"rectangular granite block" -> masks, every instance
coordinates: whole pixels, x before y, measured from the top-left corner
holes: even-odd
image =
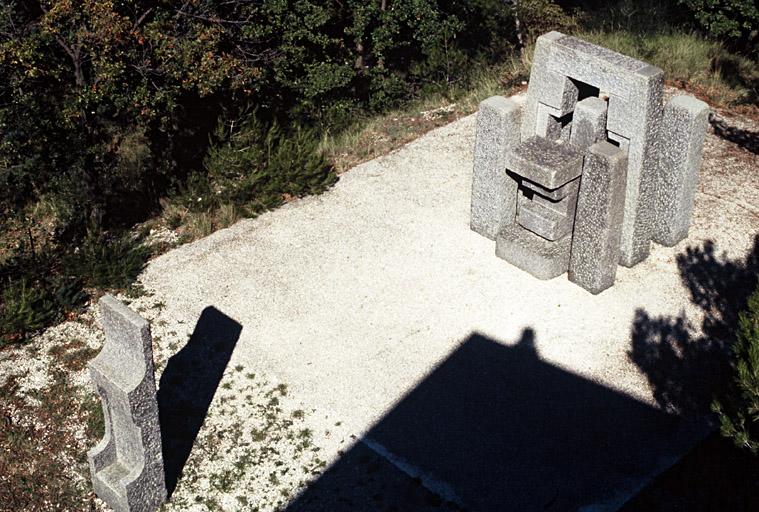
[[[477,121],[471,200],[470,224],[471,229],[491,239],[495,239],[497,233],[502,225],[514,222],[516,212],[517,190],[517,182],[506,173],[506,153],[520,142],[520,129],[522,105],[518,99],[495,96],[483,101],[480,105]]]
[[[628,180],[626,191],[620,263],[630,267],[648,257],[653,230],[654,212],[653,208],[657,155],[658,132],[662,114],[663,80],[663,70],[640,61],[573,37],[552,33],[551,39],[544,44],[540,58],[533,62],[533,74],[536,67],[548,69],[539,71],[542,75],[567,77],[578,83],[594,87],[608,95],[607,130],[616,134],[628,141]],[[522,123],[523,141],[535,130],[535,124]],[[540,96],[541,88],[537,88],[535,100],[531,99],[528,92],[528,108],[532,101],[539,102],[544,101]]]
[[[599,293],[614,284],[620,252],[621,230],[624,212],[624,198],[626,179],[627,160],[625,152],[619,148],[605,141],[600,141],[589,148],[586,155],[584,168],[580,186],[569,265],[569,279],[594,294]]]
[[[567,271],[570,253],[571,235],[556,241],[549,241],[531,232],[516,224],[511,224],[503,228],[499,233],[496,239],[496,256],[542,280],[547,280],[559,276]]]
[[[521,193],[518,200],[517,223],[536,234],[548,240],[555,241],[571,233],[572,229],[573,216],[568,215],[569,212],[561,212],[556,210],[556,205],[552,205],[547,199],[541,201],[536,194],[531,200]],[[562,206],[568,207],[570,200],[569,198],[564,198]],[[547,206],[551,204],[552,207]]]
[[[654,229],[653,240],[665,246],[672,246],[687,237],[690,224],[694,198],[698,180],[702,149],[708,121],[709,109],[707,104],[690,96],[680,95],[672,98],[665,107],[660,138],[661,142],[657,174]]]
[[[573,116],[570,143],[583,151],[598,141],[606,139],[606,124],[607,102],[597,97],[590,97],[582,100],[577,103]]]
[[[543,137],[535,136],[524,141],[506,153],[506,168],[519,175],[548,189],[555,189],[578,177],[582,172],[583,153],[573,146],[549,140]]]

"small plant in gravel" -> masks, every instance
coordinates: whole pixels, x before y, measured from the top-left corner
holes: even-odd
[[[52,382],[48,387],[31,393],[28,400],[19,392],[17,378],[10,378],[0,389],[0,410],[4,419],[0,434],[0,511],[72,510],[85,510],[94,507],[94,496],[90,490],[88,469],[85,453],[102,434],[104,427],[100,402],[70,382],[68,369],[56,368],[51,372]],[[82,432],[80,422],[83,417],[85,421]]]
[[[244,505],[246,510],[279,511],[307,480],[320,473],[326,463],[318,457],[319,449],[312,446],[313,431],[303,425],[306,416],[301,409],[291,413],[283,408],[282,402],[287,396],[287,386],[283,384],[271,386],[251,373],[244,373],[244,368],[239,365],[229,369],[225,377],[230,387],[220,386],[224,393],[216,398],[216,413],[208,416],[170,502],[164,506],[166,510],[184,510],[195,500],[195,496],[203,496],[205,507],[217,506],[221,509]],[[241,382],[233,379],[238,375],[245,377]],[[207,460],[215,460],[213,465],[206,464]]]

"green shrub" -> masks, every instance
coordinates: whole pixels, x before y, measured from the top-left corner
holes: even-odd
[[[24,278],[19,281],[10,283],[2,292],[2,304],[0,308],[0,346],[8,343],[25,341],[28,335],[45,327],[59,319],[60,315],[55,298],[51,291],[41,283],[35,283]]]
[[[244,213],[252,214],[281,204],[286,196],[298,197],[322,191],[336,180],[334,172],[319,148],[319,140],[315,131],[297,125],[290,131],[284,131],[276,122],[267,127],[253,112],[245,114],[235,121],[222,118],[217,127],[204,164],[206,175],[205,182],[198,178],[192,192],[198,195],[184,200],[187,205],[202,204],[214,208],[229,204],[237,205]],[[192,191],[188,187],[184,194]]]
[[[150,250],[137,239],[133,239],[125,235],[114,237],[110,237],[93,229],[89,230],[78,251],[74,251],[66,256],[66,262],[67,272],[80,278],[87,286],[103,290],[121,290],[128,289],[134,282],[144,267],[150,255]]]
[[[736,445],[747,449],[756,454],[759,450],[759,287],[749,299],[746,311],[740,314],[737,335],[737,341],[734,347],[734,387],[729,397],[720,402],[715,402],[713,408],[719,415],[721,426],[721,433],[726,437],[733,439]]]
[[[745,42],[752,38],[756,41],[759,28],[759,7],[755,0],[679,0],[679,4],[684,4],[692,13],[698,24],[714,39],[728,39],[737,41],[741,40]]]

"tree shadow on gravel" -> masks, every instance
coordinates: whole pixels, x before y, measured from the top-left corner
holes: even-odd
[[[702,310],[703,317],[699,331],[684,315],[652,317],[642,309],[637,310],[632,328],[632,347],[628,357],[646,374],[659,407],[669,412],[700,415],[708,412],[712,400],[724,390],[730,376],[730,347],[734,340],[734,331],[739,314],[745,307],[748,297],[756,287],[759,268],[759,235],[756,235],[752,249],[744,258],[730,259],[724,254],[717,254],[713,242],[707,241],[700,247],[689,247],[677,257],[677,263],[683,284],[687,287],[692,302]]]
[[[187,344],[169,360],[161,378],[157,397],[158,401],[166,484],[169,496],[173,493],[227,365],[241,333],[242,327],[239,323],[212,307],[207,307],[203,311]]]
[[[716,135],[725,140],[732,142],[754,154],[759,154],[759,132],[752,131],[730,126],[726,121],[711,114],[709,121]]]
[[[683,315],[652,317],[642,310],[638,310],[633,324],[631,358],[647,376],[659,405],[663,410],[706,418],[708,424],[715,426],[709,413],[712,401],[725,393],[729,388],[732,375],[730,355],[739,313],[744,310],[749,296],[756,287],[759,268],[759,234],[746,257],[733,259],[716,253],[714,243],[706,241],[702,247],[690,247],[676,258],[683,284],[687,287],[692,301],[703,313],[699,331]],[[622,508],[620,512],[666,512],[677,510],[700,512],[723,510],[752,512],[759,509],[759,460],[715,431],[693,449],[679,462],[658,477]]]

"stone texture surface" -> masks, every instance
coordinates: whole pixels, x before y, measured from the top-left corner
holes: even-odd
[[[544,203],[528,198],[520,193],[518,204],[517,217],[517,223],[523,227],[548,240],[554,241],[567,235],[571,234],[573,217],[550,208]],[[564,203],[569,204],[569,198],[565,198]]]
[[[578,102],[575,109],[572,124],[570,143],[583,151],[598,141],[606,139],[606,125],[607,103],[603,100],[597,97],[590,97]]]
[[[89,364],[92,382],[102,401],[105,424],[105,436],[88,454],[94,492],[116,512],[151,512],[159,507],[167,498],[156,392],[150,326],[146,321],[113,297],[106,295],[100,301],[101,318],[106,340],[102,350]]]
[[[494,243],[469,229],[472,162],[476,116],[469,116],[427,134],[392,153],[360,165],[342,175],[338,183],[322,195],[304,198],[170,251],[150,261],[141,281],[162,306],[153,321],[157,360],[179,352],[205,309],[211,304],[244,326],[221,385],[232,384],[227,393],[242,392],[243,373],[252,372],[273,383],[289,384],[282,408],[308,411],[301,428],[310,428],[326,466],[343,468],[347,477],[337,481],[332,495],[339,499],[363,491],[356,482],[367,474],[350,455],[351,434],[360,439],[389,416],[406,418],[397,428],[398,442],[375,439],[399,458],[426,471],[420,478],[426,486],[430,474],[480,510],[542,510],[551,502],[550,510],[615,511],[652,477],[694,446],[695,439],[670,428],[648,438],[635,428],[648,415],[616,415],[618,423],[600,421],[618,411],[604,395],[581,403],[574,387],[548,381],[520,358],[506,360],[481,351],[455,365],[450,379],[436,380],[442,365],[472,332],[479,332],[506,348],[517,347],[522,329],[531,328],[540,361],[557,366],[599,388],[617,391],[653,409],[658,405],[647,373],[629,356],[633,347],[640,347],[641,317],[660,327],[682,316],[694,339],[703,335],[703,309],[694,302],[677,257],[705,247],[708,239],[719,262],[745,262],[759,227],[759,157],[709,130],[689,237],[672,249],[653,243],[651,257],[633,268],[618,267],[616,285],[595,296],[563,278],[543,282],[494,256]],[[211,458],[190,457],[202,480],[179,486],[166,511],[202,512],[197,497],[217,500],[224,511],[240,509],[236,496],[244,495],[263,512],[274,512],[278,499],[259,499],[257,489],[270,488],[269,471],[247,468],[253,479],[244,478],[223,491],[204,478],[234,472],[238,454],[224,451]],[[214,400],[208,414],[223,432],[240,423],[245,431],[261,426],[246,406],[225,417],[225,403]],[[367,476],[379,483],[386,505],[404,492],[381,467]],[[355,512],[365,503],[377,507],[371,492],[366,501],[297,509]],[[551,419],[576,423],[578,444],[568,444]],[[396,407],[420,388],[428,390],[400,412]],[[746,133],[759,131],[756,121],[729,125]],[[458,448],[461,442],[481,448],[482,459]],[[285,468],[301,462],[285,449],[281,456]],[[611,465],[589,455],[596,452],[614,454]],[[588,444],[588,426],[602,436]],[[515,485],[503,485],[505,473],[513,475]],[[494,400],[471,400],[483,391]],[[175,497],[194,504],[189,511]],[[641,444],[625,442],[636,434]]]
[[[520,127],[522,104],[519,99],[496,96],[483,100],[478,111],[471,197],[471,214],[470,225],[471,229],[489,238],[494,239],[501,225],[515,221],[517,182],[506,174],[506,165],[505,158],[506,152],[520,141]]]
[[[548,189],[555,189],[578,177],[582,172],[583,153],[570,145],[555,142],[542,137],[535,136],[523,141],[518,145],[506,153],[506,165],[507,169],[534,182]]]
[[[624,212],[624,191],[626,180],[627,157],[624,151],[605,141],[601,141],[588,148],[579,193],[568,274],[569,280],[596,294],[613,285],[616,275],[620,251],[621,228]]]
[[[520,179],[520,187],[521,187],[531,190],[539,195],[552,201],[558,201],[577,191],[579,184],[579,179],[573,180],[562,186],[552,190],[544,188],[538,184],[525,179]]]
[[[536,41],[521,128],[522,140],[538,134],[537,125],[539,117],[538,112],[540,103],[555,109],[554,115],[561,115],[562,109],[567,107],[567,100],[572,98],[574,94],[570,87],[574,85],[565,77],[550,71],[548,65],[552,46],[556,40],[566,37],[562,34],[554,31],[540,36]]]
[[[608,94],[607,129],[628,141],[619,145],[628,150],[628,168],[620,263],[631,266],[645,259],[649,253],[654,221],[653,204],[656,175],[658,132],[662,114],[663,72],[658,68],[599,46],[556,32],[552,32],[539,38],[533,63],[522,125],[522,140],[541,134],[555,138],[557,129],[544,114],[543,104],[563,113],[564,88],[568,77],[573,85],[583,84]]]
[[[548,280],[559,276],[566,272],[569,264],[571,237],[567,236],[557,241],[549,241],[517,225],[513,224],[504,227],[499,233],[496,239],[496,256],[542,280]]]
[[[690,224],[694,198],[698,180],[703,145],[708,122],[709,108],[707,104],[690,96],[680,95],[672,98],[666,105],[662,124],[660,149],[656,183],[655,216],[653,240],[665,246],[672,246],[687,237]]]

